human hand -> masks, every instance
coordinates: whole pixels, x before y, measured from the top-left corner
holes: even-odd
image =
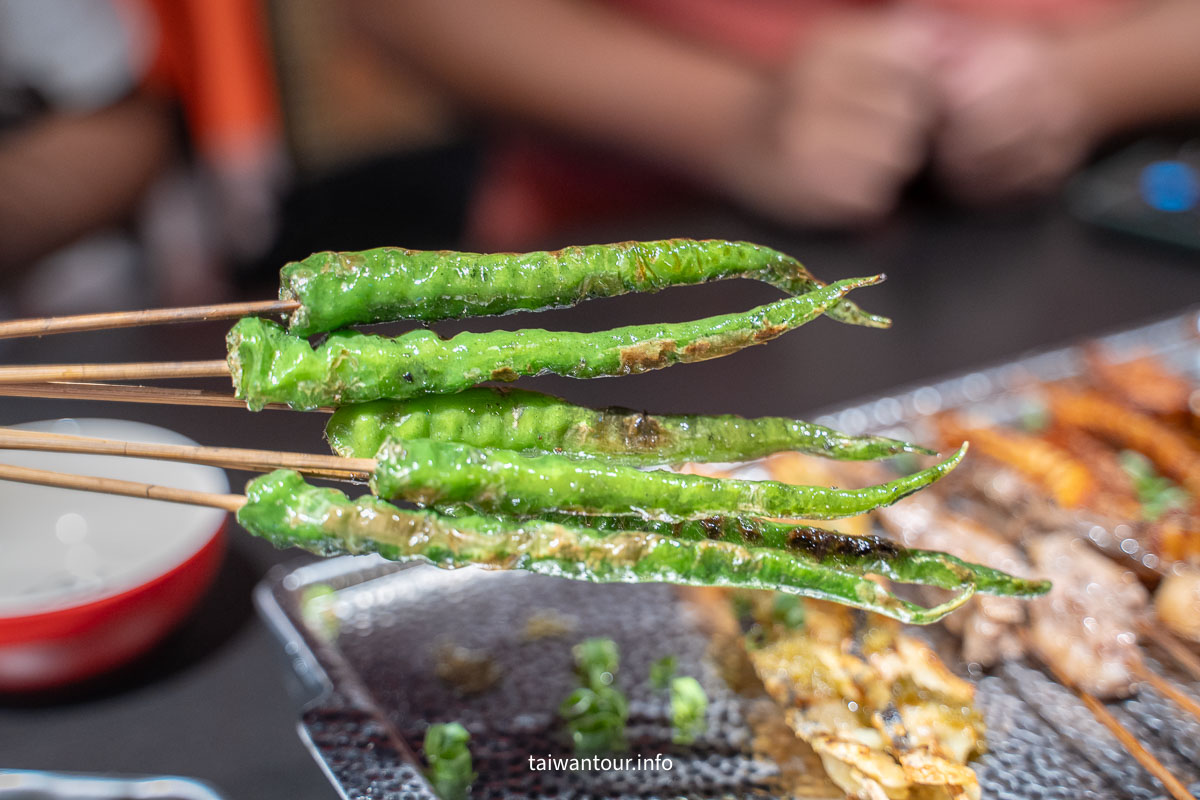
[[[1093,139],[1081,95],[1067,60],[1061,56],[1057,40],[1033,31],[1006,28],[976,27],[953,38],[957,46],[939,71],[938,83],[943,119],[934,141],[934,167],[950,193],[967,202],[993,201],[1049,192],[1055,188],[1084,157]]]
[[[736,191],[749,203],[786,222],[841,227],[858,225],[878,219],[891,211],[903,186],[923,165],[927,157],[927,140],[935,112],[934,55],[938,34],[934,20],[902,11],[844,14],[815,31],[798,58],[779,79],[775,105],[766,113],[765,134],[768,139],[737,163]]]

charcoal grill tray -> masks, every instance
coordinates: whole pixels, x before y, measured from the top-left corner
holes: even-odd
[[[753,701],[731,690],[710,657],[710,637],[674,587],[663,585],[595,585],[520,573],[393,564],[371,556],[337,558],[273,571],[255,591],[259,612],[283,641],[298,676],[315,698],[302,711],[299,733],[338,791],[346,798],[434,798],[415,757],[427,724],[457,720],[472,730],[472,749],[478,776],[472,798],[666,798],[773,797],[774,763],[753,756],[747,716]],[[986,798],[1157,798],[1166,795],[1160,783],[1141,768],[1075,696],[1028,662],[1013,662],[978,676],[978,703],[988,723],[988,752],[974,763]],[[820,416],[818,422],[850,431],[909,435],[930,414],[951,408],[969,408],[999,419],[1020,415],[1036,381],[1065,378],[1082,371],[1081,349],[1069,346],[956,377],[915,387]],[[669,758],[647,768],[580,773],[531,770],[529,757],[569,756],[556,715],[557,704],[572,688],[570,645],[589,636],[613,637],[623,653],[620,680],[631,702],[630,758]],[[1200,722],[1146,687],[1135,697],[1108,706],[1168,768],[1200,796]],[[688,748],[671,743],[664,698],[644,681],[651,661],[670,653],[677,657],[681,674],[696,675],[710,696],[708,733]],[[1195,311],[1100,339],[1119,354],[1153,353],[1200,381],[1200,342]],[[487,653],[501,676],[490,690],[467,695],[434,676],[439,649],[449,644]],[[530,640],[524,632],[529,617],[552,611],[574,621],[568,634]],[[305,617],[301,600],[315,585],[331,589],[328,613]],[[1150,662],[1198,701],[1200,688],[1150,651]],[[816,772],[811,797],[829,796]]]

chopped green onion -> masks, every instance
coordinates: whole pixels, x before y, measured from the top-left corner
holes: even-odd
[[[670,705],[673,730],[673,741],[682,744],[691,744],[706,728],[706,714],[708,706],[708,698],[702,686],[695,678],[687,676],[673,678],[670,685]]]
[[[677,668],[677,659],[672,654],[661,658],[656,661],[651,665],[650,676],[650,682],[653,687],[657,689],[664,690],[668,688]]]
[[[470,786],[476,776],[472,767],[472,761],[468,745],[470,734],[459,722],[432,724],[427,731],[424,741],[425,756],[429,766],[427,776],[440,800],[467,800]]]

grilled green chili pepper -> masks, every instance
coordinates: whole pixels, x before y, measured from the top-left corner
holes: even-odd
[[[641,531],[685,541],[715,540],[751,547],[763,547],[785,551],[798,560],[856,575],[874,574],[902,583],[917,584],[952,590],[972,582],[981,594],[1023,597],[1039,596],[1050,589],[1049,582],[1022,578],[942,552],[907,548],[885,537],[851,535],[807,525],[791,524],[750,517],[719,517],[671,522],[607,515],[582,515],[551,511],[536,514],[538,520],[594,530],[600,533],[615,533],[634,527]],[[453,516],[461,510],[451,508],[438,510]],[[503,519],[519,522],[523,519],[500,515]]]
[[[537,521],[518,523],[483,517],[447,518],[431,512],[406,511],[369,495],[353,501],[334,489],[310,486],[295,472],[280,470],[254,479],[246,486],[247,501],[236,516],[243,528],[281,547],[297,546],[321,555],[377,553],[393,561],[421,560],[447,568],[474,564],[596,582],[662,582],[691,585],[718,585],[782,591],[846,604],[916,624],[931,624],[965,603],[976,591],[973,583],[963,583],[950,600],[928,609],[898,598],[869,578],[802,561],[785,552],[715,541],[687,542],[637,531],[609,534]]]
[[[845,280],[798,297],[791,297],[745,312],[681,323],[632,326],[594,333],[554,332],[537,329],[460,334],[445,341],[429,330],[416,330],[392,339],[349,331],[334,332],[315,351],[304,338],[289,335],[277,324],[254,317],[241,319],[227,336],[229,366],[237,396],[255,411],[270,402],[283,402],[299,409],[424,395],[454,393],[489,380],[511,381],[522,375],[557,374],[579,378],[633,374],[721,356],[773,339],[821,315],[852,289],[878,283],[883,276]]]
[[[763,280],[795,296],[823,287],[796,259],[765,247],[745,242],[674,239],[573,247],[547,252],[485,254],[381,248],[360,252],[321,252],[282,267],[280,298],[302,303],[289,319],[290,332],[303,337],[355,324],[402,319],[434,320],[572,305],[588,298],[657,291],[667,287],[735,277]],[[880,328],[890,324],[887,319],[865,313],[847,301],[830,310],[831,317],[849,323]]]
[[[468,746],[470,734],[459,722],[432,724],[426,732],[423,747],[429,767],[427,775],[440,800],[467,800],[470,786],[476,777],[472,765],[472,760]]]
[[[966,453],[966,444],[953,456],[930,468],[878,485],[849,491],[820,486],[797,486],[780,482],[721,479],[662,471],[645,471],[594,460],[578,460],[559,455],[523,456],[519,453],[427,439],[387,441],[376,455],[377,465],[371,480],[372,491],[381,498],[408,500],[425,506],[464,505],[479,512],[535,516],[547,508],[585,514],[629,514],[670,521],[726,515],[828,519],[854,515],[894,502],[930,484],[953,469]]]
[[[935,454],[928,449],[884,437],[847,435],[812,423],[779,417],[748,419],[733,415],[653,415],[621,408],[593,409],[577,406],[559,398],[520,389],[480,387],[452,395],[438,395],[406,400],[383,400],[339,408],[326,425],[326,436],[335,452],[346,457],[372,457],[387,438],[404,439],[424,438],[518,451],[523,454],[562,453],[579,457],[602,457],[613,463],[641,466],[688,461],[705,462],[745,461],[788,450],[847,460],[866,460],[890,457],[902,453]]]

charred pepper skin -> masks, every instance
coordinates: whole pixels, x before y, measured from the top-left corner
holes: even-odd
[[[326,425],[326,437],[334,451],[345,457],[373,457],[386,439],[430,439],[511,450],[527,455],[559,453],[581,458],[601,458],[624,465],[645,466],[686,462],[728,462],[753,460],[779,451],[795,451],[842,460],[875,460],[903,453],[935,454],[930,449],[878,436],[852,436],[804,421],[778,417],[748,419],[733,415],[653,415],[621,408],[590,409],[550,396],[525,390],[498,388],[475,388],[453,395],[424,397],[401,401],[384,400],[338,408]]]
[[[627,516],[578,515],[554,511],[538,513],[537,520],[609,533],[619,532],[634,526],[639,530],[685,541],[717,540],[750,547],[764,547],[788,552],[795,558],[854,574],[875,574],[899,582],[955,590],[967,582],[974,583],[979,593],[999,596],[1032,597],[1047,593],[1050,582],[1015,577],[1000,570],[969,562],[942,552],[907,548],[885,537],[850,535],[809,525],[799,525],[749,517],[720,517],[674,522],[641,519],[636,521]],[[453,516],[459,512],[455,509],[438,509]],[[518,521],[522,518],[501,517]]]
[[[536,515],[549,508],[573,513],[630,515],[670,521],[732,515],[826,519],[855,515],[895,502],[928,485],[952,470],[965,455],[966,445],[948,459],[932,467],[886,483],[852,491],[819,486],[796,486],[779,482],[719,479],[661,471],[645,471],[595,460],[579,460],[557,455],[523,456],[512,451],[478,448],[456,443],[419,439],[387,441],[376,455],[377,466],[371,481],[372,492],[385,499],[403,499],[426,506],[463,505],[480,512],[514,515]]]
[[[537,329],[459,334],[445,341],[429,330],[416,330],[392,339],[350,331],[334,332],[315,350],[305,339],[288,334],[277,324],[255,317],[241,319],[227,335],[228,361],[236,395],[254,411],[273,401],[300,409],[458,392],[487,381],[512,381],[519,377],[552,373],[577,378],[628,375],[723,356],[752,345],[764,343],[819,317],[851,290],[880,282],[883,276],[843,280],[798,297],[791,297],[747,311],[682,323],[641,325],[590,333],[548,331]]]
[[[282,547],[300,547],[323,556],[375,553],[394,561],[422,561],[449,568],[471,565],[522,570],[569,579],[610,583],[663,582],[690,585],[718,585],[771,590],[834,601],[915,624],[933,623],[965,603],[976,592],[974,583],[963,583],[949,601],[928,609],[898,598],[869,578],[797,560],[789,553],[716,541],[686,542],[655,534],[633,531],[606,534],[540,521],[516,523],[488,517],[449,518],[430,512],[403,510],[371,495],[352,500],[336,490],[308,485],[297,473],[281,470],[253,479],[246,488],[247,502],[237,513],[238,522],[249,532]]]
[[[485,254],[445,251],[421,251],[388,247],[359,252],[321,252],[282,267],[280,299],[300,301],[300,307],[290,315],[289,330],[299,337],[331,331],[353,324],[409,319],[426,321],[568,306],[590,298],[660,290],[667,287],[738,277],[762,280],[796,296],[825,286],[792,257],[752,243],[710,240],[673,239],[570,247],[555,251]],[[871,327],[888,327],[890,320],[865,313],[848,301],[829,311],[833,319]]]

